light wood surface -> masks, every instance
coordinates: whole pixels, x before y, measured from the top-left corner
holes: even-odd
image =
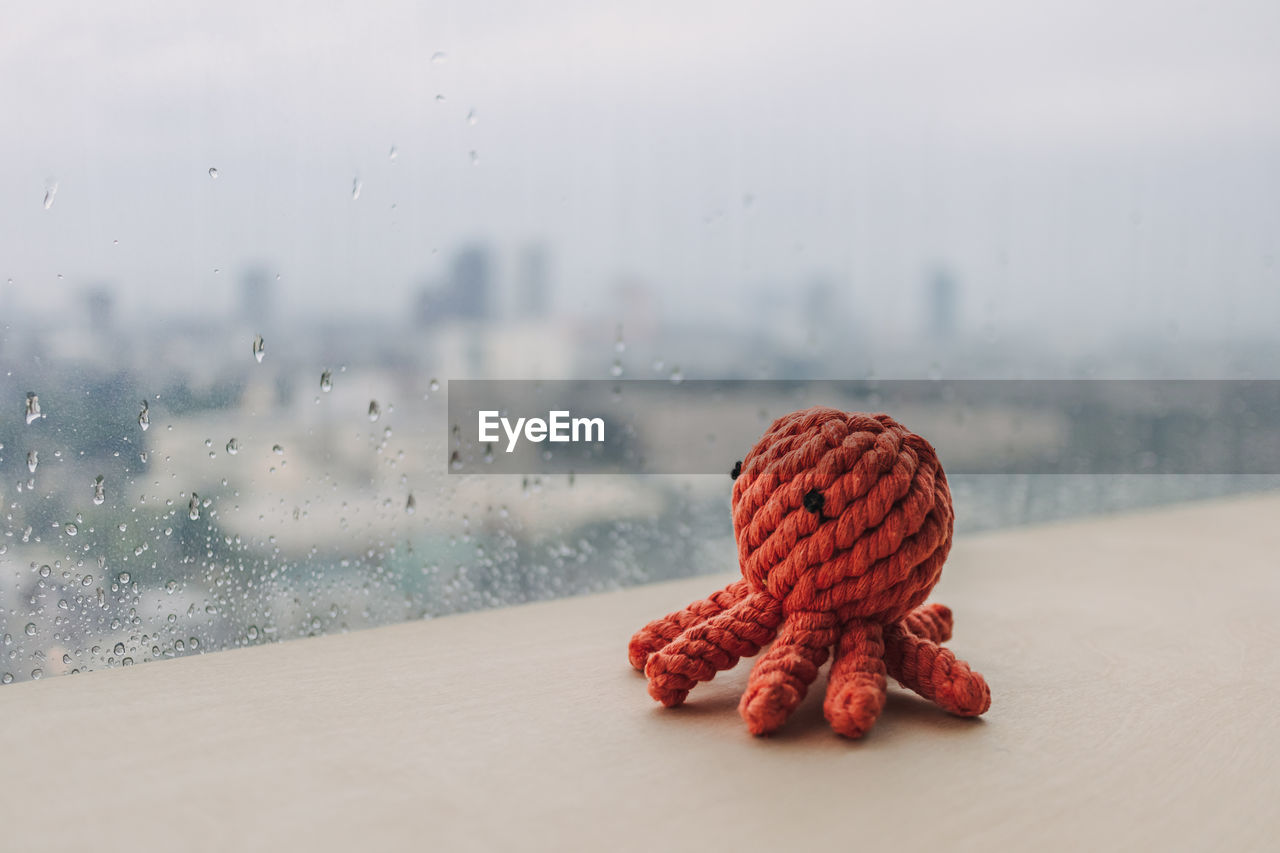
[[[1280,747],[1274,721],[1279,705],[1280,497],[1268,495],[960,538],[935,596],[957,613],[953,648],[993,685],[993,707],[982,721],[957,720],[896,688],[878,725],[863,743],[832,735],[821,716],[822,678],[781,736],[753,740],[735,711],[750,662],[695,690],[686,708],[665,711],[647,697],[643,678],[626,665],[625,644],[634,628],[727,582],[727,575],[23,684],[0,688],[0,850],[553,850],[1277,849]]]

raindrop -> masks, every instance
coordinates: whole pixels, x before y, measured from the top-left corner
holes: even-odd
[[[436,94],[435,99],[438,103],[442,103],[446,100],[446,96],[443,94]]]
[[[76,536],[78,532],[78,527],[73,523],[67,523],[64,527],[66,534],[70,536]]]
[[[40,680],[43,676],[43,672],[41,668],[36,668],[31,671],[31,676],[33,680]]]
[[[680,384],[683,380],[683,375],[678,365],[672,368],[669,379],[673,384]]]
[[[226,445],[226,452],[231,455],[237,455],[239,448],[237,439],[233,437],[234,438],[229,439]]]
[[[36,636],[37,630],[35,623],[28,623],[25,627],[25,631],[26,635],[32,637]]]
[[[322,392],[327,393],[332,390],[332,372],[329,370],[323,370],[320,380],[320,388]]]
[[[113,650],[115,655],[119,656],[123,656],[126,650],[125,645],[121,642],[116,644]]]
[[[368,417],[371,422],[375,422],[379,419],[381,412],[379,405],[376,400],[371,400],[368,409]]]
[[[471,150],[469,153],[470,161],[473,166],[479,165],[479,159],[477,150]]]
[[[265,341],[261,334],[255,336],[252,346],[252,350],[254,357],[258,363],[262,363],[265,353]]]
[[[251,625],[247,630],[247,635],[248,639],[252,641],[258,639],[259,635],[259,630],[257,626]]]
[[[619,377],[623,375],[624,371],[623,365],[621,359],[615,358],[611,367],[610,372],[613,377]]]
[[[94,490],[93,501],[94,505],[102,505],[105,501],[105,485],[103,475],[98,475],[93,485]]]
[[[6,672],[0,678],[0,683],[9,684],[13,682],[14,678],[12,673]]]
[[[53,184],[46,191],[43,202],[44,209],[47,210],[52,207],[58,189],[57,184]]]
[[[619,323],[616,330],[615,347],[615,352],[621,354],[625,352],[626,348],[623,332],[623,327],[621,323]]]
[[[440,382],[435,378],[431,378],[429,385],[429,390],[434,393],[438,391],[440,387]]]
[[[353,201],[358,200],[363,186],[358,177],[353,179],[351,197]]]
[[[398,152],[397,147],[393,145],[390,149],[388,157],[389,161],[395,161],[398,156]]]
[[[198,495],[193,493],[188,506],[188,512],[190,520],[198,520],[200,516],[200,504]]]
[[[208,174],[210,178],[216,180],[219,176],[219,172],[217,168],[212,166],[208,168]]]
[[[141,404],[141,409],[137,419],[140,427],[143,431],[148,430],[150,425],[149,406],[145,399]]]
[[[118,574],[118,583],[122,586],[127,586],[131,580],[131,576],[129,572],[125,571]]]
[[[466,119],[468,126],[475,126],[478,121],[478,115],[476,110],[473,107],[468,113]]]
[[[416,509],[416,499],[411,491],[408,496],[405,506],[405,512],[410,515],[414,514]]]
[[[272,448],[273,452],[278,455],[283,455],[284,451],[283,447],[279,444],[275,444]]]
[[[44,417],[40,407],[38,395],[33,392],[28,392],[26,400],[26,423],[29,425],[38,419]]]
[[[39,459],[38,456],[38,451],[32,450],[27,453],[27,467],[30,473],[35,473],[38,466]]]
[[[431,63],[437,65],[447,62],[447,55],[441,51],[436,51],[431,57]]]

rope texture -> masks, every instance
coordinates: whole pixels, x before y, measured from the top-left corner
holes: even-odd
[[[988,710],[991,694],[982,678],[940,644],[951,637],[952,612],[943,605],[922,604],[939,577],[950,548],[954,521],[949,487],[932,445],[885,414],[867,415],[816,407],[779,418],[734,471],[733,520],[743,578],[706,598],[648,624],[633,636],[627,652],[632,665],[648,675],[650,695],[667,706],[682,704],[692,687],[774,642],[753,669],[739,709],[751,733],[775,732],[800,703],[834,648],[824,711],[834,730],[848,737],[860,737],[870,729],[884,707],[887,675],[954,714],[972,717]]]

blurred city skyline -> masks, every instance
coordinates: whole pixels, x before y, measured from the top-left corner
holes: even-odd
[[[118,316],[145,321],[231,309],[243,266],[256,262],[280,276],[277,305],[284,316],[389,319],[407,311],[423,281],[443,279],[455,248],[478,240],[508,258],[526,244],[543,244],[555,259],[555,313],[617,321],[616,282],[636,281],[658,297],[664,322],[729,328],[805,298],[809,281],[825,279],[861,327],[887,335],[920,334],[929,278],[942,268],[959,283],[955,325],[962,332],[1053,341],[1085,351],[1100,340],[1135,336],[1156,346],[1266,334],[1280,308],[1277,266],[1280,115],[1270,104],[1280,64],[1271,42],[1280,10],[1262,1],[1195,6],[1146,3],[886,7],[872,4],[728,5],[658,8],[587,4],[452,6],[306,7],[225,3],[169,9],[137,4],[89,9],[56,4],[9,10],[0,40],[0,104],[16,131],[0,141],[1,304],[7,317],[51,319],[75,307],[83,288],[115,282]]]

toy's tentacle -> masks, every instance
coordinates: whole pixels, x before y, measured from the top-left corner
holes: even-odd
[[[887,628],[885,642],[885,658],[890,672],[904,685],[937,704],[948,712],[962,716],[976,716],[985,712],[990,706],[990,691],[982,676],[972,671],[966,663],[960,660],[949,650],[907,628],[903,621]]]
[[[723,612],[744,598],[750,591],[747,581],[740,579],[705,599],[693,602],[683,609],[652,621],[634,634],[629,642],[628,655],[632,666],[643,672],[650,655],[665,646],[686,630]]]
[[[779,729],[803,699],[809,686],[816,678],[838,636],[838,626],[835,614],[818,612],[794,612],[788,614],[777,640],[754,667],[738,709],[753,735],[763,735]]]
[[[840,637],[828,682],[824,711],[834,730],[840,734],[852,738],[862,737],[873,725],[884,707],[886,699],[886,671],[884,659],[885,649],[882,626],[877,623],[856,620],[847,624]]]
[[[904,626],[916,636],[931,640],[935,643],[943,643],[951,638],[953,626],[953,617],[951,609],[939,603],[930,603],[919,606],[909,613],[901,620]]]
[[[673,641],[649,656],[645,669],[649,682],[649,694],[668,707],[681,704],[696,683],[709,680],[719,671],[733,668],[740,658],[752,656],[773,639],[782,620],[782,604],[766,593],[757,592],[749,594],[725,611],[685,630]]]

